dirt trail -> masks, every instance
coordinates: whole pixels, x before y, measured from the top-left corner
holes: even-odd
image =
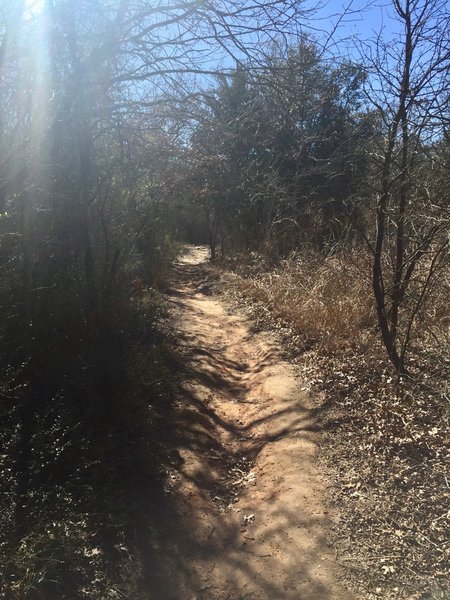
[[[177,404],[177,426],[173,432],[177,442],[176,465],[170,473],[166,508],[158,515],[160,530],[156,542],[148,579],[152,597],[162,600],[349,600],[354,597],[340,583],[340,574],[327,540],[333,521],[324,504],[324,481],[314,460],[317,449],[318,433],[309,399],[292,367],[281,359],[275,343],[268,335],[251,333],[244,316],[229,316],[222,301],[208,296],[208,285],[202,282],[202,266],[207,257],[205,248],[192,248],[175,266],[170,294],[171,310],[181,335],[188,373],[181,387]]]

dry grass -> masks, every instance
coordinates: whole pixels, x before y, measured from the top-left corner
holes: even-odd
[[[368,331],[374,327],[376,318],[368,278],[364,276],[368,271],[364,258],[353,256],[335,255],[331,257],[303,256],[295,255],[284,261],[279,267],[268,272],[256,267],[240,267],[231,282],[234,289],[243,294],[260,306],[263,311],[269,311],[273,317],[288,325],[301,340],[304,348],[315,346],[331,350],[346,344],[362,343]]]
[[[347,568],[349,580],[362,600],[448,600],[450,596],[450,513],[448,509],[450,486],[448,471],[450,467],[450,399],[448,377],[450,370],[449,294],[450,276],[444,272],[420,313],[410,354],[411,378],[398,389],[378,333],[368,274],[369,268],[364,256],[340,254],[331,257],[295,256],[270,271],[255,257],[251,264],[237,266],[223,278],[224,291],[235,298],[260,327],[279,332],[284,347],[293,350],[305,379],[318,393],[318,418],[323,425],[322,460],[331,483],[330,498],[342,515],[334,540],[339,562]]]

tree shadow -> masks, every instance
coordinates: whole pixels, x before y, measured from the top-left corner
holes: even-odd
[[[185,365],[178,381],[174,382],[174,399],[158,438],[167,459],[162,469],[164,475],[148,499],[147,508],[136,522],[136,551],[140,558],[144,586],[141,597],[150,600],[264,600],[330,600],[336,597],[335,592],[317,572],[327,551],[327,541],[323,536],[330,526],[327,514],[300,513],[304,505],[299,497],[291,504],[276,501],[275,491],[263,504],[273,517],[261,528],[244,527],[237,499],[245,496],[246,478],[265,449],[289,438],[310,441],[314,433],[320,430],[326,406],[311,409],[303,403],[301,393],[297,400],[278,398],[277,407],[269,412],[257,412],[261,399],[251,397],[253,379],[279,360],[279,351],[270,345],[261,357],[252,357],[251,364],[231,358],[220,338],[215,340],[215,347],[211,348],[211,337],[198,329],[185,327],[180,338]],[[195,285],[205,277],[201,265],[181,264],[174,267],[175,288],[168,287],[169,301],[187,323],[202,316],[201,307],[185,301],[199,298]],[[249,405],[249,417],[245,423],[225,416],[218,409],[217,401]],[[304,531],[307,544],[297,547],[291,545],[289,554],[280,551],[296,530]],[[238,343],[252,347],[254,335],[245,333]],[[270,549],[261,554],[261,545]]]
[[[282,600],[298,598],[297,583],[301,579],[302,598],[332,599],[333,593],[315,573],[327,544],[322,536],[312,540],[306,554],[292,557],[292,564],[286,564],[275,551],[259,557],[257,548],[243,537],[239,521],[230,519],[230,506],[215,502],[215,497],[230,503],[230,468],[238,463],[242,469],[244,458],[249,469],[265,447],[289,436],[305,436],[320,429],[314,421],[313,412],[301,404],[284,408],[265,416],[258,416],[244,426],[226,420],[181,382],[177,393],[178,399],[174,413],[170,441],[172,451],[180,455],[186,451],[198,457],[198,470],[192,474],[184,473],[182,461],[171,465],[178,479],[190,482],[193,491],[190,498],[181,497],[175,492],[163,492],[152,506],[147,523],[143,523],[137,536],[148,598],[163,600],[217,600],[232,600],[270,598]],[[273,512],[274,522],[282,525],[268,526],[258,541],[278,540],[281,546],[292,527],[313,530],[322,526],[326,531],[327,517],[318,516],[299,518],[298,507],[287,510]],[[247,434],[264,423],[272,433],[246,438]],[[188,376],[202,382],[206,381],[202,372],[191,365]],[[290,426],[276,427],[277,419],[284,418],[291,414]],[[240,444],[222,443],[223,431]],[[213,378],[212,383],[224,390],[224,382]],[[222,571],[218,576],[209,577],[209,569]],[[272,575],[282,572],[284,580]],[[191,502],[197,496],[203,500]],[[215,589],[217,580],[222,583]]]

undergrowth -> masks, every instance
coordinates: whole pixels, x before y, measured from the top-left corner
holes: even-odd
[[[170,411],[171,395],[172,352],[162,325],[165,320],[165,307],[160,295],[153,289],[140,286],[128,303],[114,318],[104,336],[97,339],[94,350],[64,362],[66,372],[52,370],[44,402],[36,408],[36,425],[31,440],[31,460],[28,470],[26,506],[21,508],[26,520],[17,530],[16,490],[18,485],[16,467],[21,389],[12,376],[2,381],[2,388],[15,396],[8,411],[4,404],[0,430],[2,453],[0,458],[2,514],[0,520],[0,598],[7,600],[71,600],[82,598],[109,600],[122,597],[135,584],[133,597],[138,599],[140,555],[136,548],[136,533],[144,522],[151,520],[151,508],[163,487],[165,457],[160,443],[162,422]]]
[[[251,261],[232,260],[231,268],[222,277],[222,289],[242,305],[258,327],[277,331],[285,348],[297,361],[304,377],[318,394],[317,414],[324,428],[322,460],[334,485],[330,494],[341,515],[334,541],[340,563],[344,566],[355,590],[365,599],[448,600],[450,591],[450,531],[449,428],[450,405],[448,386],[450,336],[448,326],[448,280],[442,280],[436,294],[430,297],[410,351],[410,378],[397,385],[379,338],[371,293],[369,264],[364,256],[349,252],[326,257],[309,254],[294,256],[269,270],[261,257],[254,255]]]
[[[367,278],[361,276],[367,265],[357,256],[345,261],[339,256],[332,256],[324,259],[312,253],[295,255],[279,264],[275,269],[266,270],[258,259],[252,264],[239,264],[234,270],[233,287],[255,302],[254,309],[256,318],[260,309],[262,318],[265,312],[269,311],[272,317],[287,325],[293,330],[297,346],[299,341],[304,348],[315,346],[324,349],[331,349],[340,347],[344,341],[352,343],[369,328],[374,326],[376,317],[373,307]]]

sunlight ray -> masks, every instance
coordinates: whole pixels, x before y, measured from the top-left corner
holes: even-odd
[[[38,15],[44,10],[45,0],[26,0],[25,4],[25,8],[23,16],[24,20],[30,20],[34,17]]]

